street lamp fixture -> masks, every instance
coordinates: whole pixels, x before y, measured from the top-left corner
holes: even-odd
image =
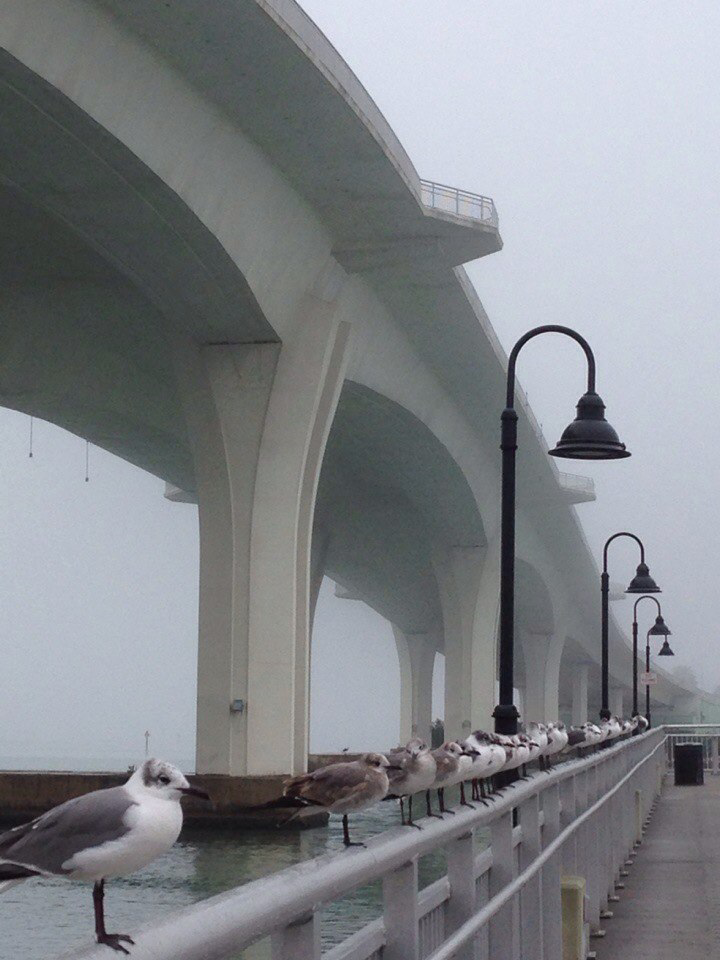
[[[669,643],[666,638],[658,654],[660,656],[674,656],[674,653],[670,647]]]
[[[572,329],[557,325],[545,325],[530,330],[517,341],[510,354],[508,362],[506,404],[501,416],[502,482],[500,601],[499,702],[493,713],[496,732],[511,735],[517,733],[518,712],[514,702],[514,612],[516,487],[515,476],[518,416],[515,407],[515,372],[517,357],[521,349],[531,339],[543,333],[559,333],[574,339],[585,352],[588,368],[587,391],[578,401],[575,420],[565,429],[560,440],[550,454],[555,457],[571,459],[618,459],[630,456],[614,429],[606,420],[604,403],[595,391],[595,358],[587,341]]]
[[[609,720],[611,716],[609,708],[609,594],[610,582],[608,570],[608,552],[610,544],[619,537],[627,537],[635,541],[640,549],[640,562],[637,568],[636,573],[625,592],[635,594],[648,594],[661,592],[660,588],[650,574],[649,569],[645,561],[645,552],[643,543],[636,535],[625,531],[614,533],[606,542],[603,551],[603,568],[601,576],[601,591],[602,609],[601,632],[601,699],[602,705],[600,713],[601,720]],[[637,695],[633,706],[636,707]]]
[[[648,636],[661,636],[667,638],[672,633],[663,618],[660,604],[656,597],[651,595],[639,596],[633,607],[633,622],[632,627],[633,649],[633,717],[639,713],[638,700],[638,621],[637,612],[639,604],[644,600],[651,600],[657,606],[657,615],[654,623],[648,631]],[[665,645],[659,654],[663,655],[669,655],[663,652]],[[667,650],[670,649],[666,639]]]

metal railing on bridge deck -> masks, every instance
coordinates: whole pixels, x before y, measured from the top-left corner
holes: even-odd
[[[667,765],[671,770],[674,766],[673,746],[677,744],[692,742],[702,744],[703,750],[703,766],[705,771],[715,775],[720,775],[720,724],[679,724],[675,725],[665,725],[667,736],[666,747]]]
[[[423,203],[427,206],[462,216],[468,217],[490,223],[494,226],[498,226],[498,216],[494,201],[490,198],[446,185],[426,180],[421,180],[421,195]]]
[[[460,808],[442,820],[422,820],[422,831],[395,827],[368,841],[367,846],[318,857],[197,904],[151,924],[135,935],[134,960],[227,960],[255,942],[269,940],[268,956],[275,960],[503,960],[557,960],[562,956],[561,875],[586,878],[585,913],[587,923],[597,926],[628,853],[641,834],[642,825],[657,794],[665,767],[665,734],[661,727],[581,759],[567,761],[514,785],[489,807]],[[374,881],[382,882],[383,915],[323,952],[321,945],[321,909]],[[444,854],[447,874],[421,891],[418,887],[418,859],[429,853]],[[71,955],[76,960],[107,960],[107,948],[95,946]]]

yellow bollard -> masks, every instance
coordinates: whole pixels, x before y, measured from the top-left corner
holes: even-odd
[[[585,900],[585,878],[572,876],[561,877],[562,940],[563,947],[562,960],[586,960],[587,955],[584,906]]]

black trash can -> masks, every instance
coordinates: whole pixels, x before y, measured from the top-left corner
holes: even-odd
[[[674,745],[674,761],[675,785],[704,785],[703,749],[702,743],[695,742]]]

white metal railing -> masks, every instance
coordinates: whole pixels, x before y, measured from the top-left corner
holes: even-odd
[[[226,960],[255,942],[269,937],[271,960],[498,960],[522,955],[523,960],[557,960],[561,955],[561,873],[586,878],[586,920],[597,927],[623,864],[658,793],[666,761],[664,728],[658,728],[582,759],[569,761],[517,784],[489,807],[459,810],[442,820],[422,821],[422,831],[396,827],[368,841],[366,847],[321,856],[194,905],[143,928],[135,937],[134,960]],[[321,909],[373,881],[382,882],[383,915],[323,954],[320,948]],[[447,875],[418,892],[418,859],[428,853],[444,853]],[[94,946],[72,954],[73,960],[107,960],[107,948]],[[490,836],[487,847],[479,852],[474,841],[479,830]]]
[[[494,201],[490,198],[446,185],[426,180],[421,180],[421,194],[423,203],[427,206],[490,223],[498,227],[498,216]]]
[[[567,495],[570,502],[577,503],[594,501],[596,497],[594,481],[591,477],[559,471],[558,476],[558,482]]]
[[[667,765],[670,769],[674,767],[674,745],[691,742],[696,743],[701,743],[703,748],[703,766],[705,771],[715,775],[720,775],[720,724],[681,724],[677,725],[667,725],[665,728],[667,735],[666,745]]]

